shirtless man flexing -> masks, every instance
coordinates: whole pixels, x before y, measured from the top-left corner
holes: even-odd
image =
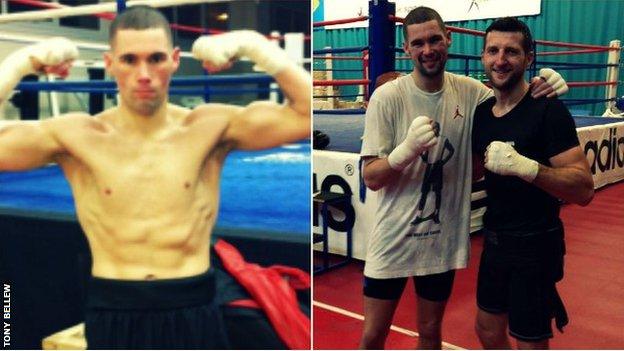
[[[148,7],[130,7],[112,22],[109,35],[110,51],[104,54],[106,70],[116,80],[121,101],[119,105],[94,116],[83,113],[72,113],[48,120],[31,122],[0,122],[0,170],[26,170],[57,162],[71,185],[78,219],[87,237],[93,260],[87,303],[86,335],[89,348],[222,348],[237,347],[228,329],[231,325],[220,311],[214,271],[210,263],[210,238],[218,211],[220,173],[227,154],[234,149],[253,150],[269,148],[310,137],[311,80],[308,73],[287,58],[287,54],[254,31],[236,31],[221,35],[198,38],[193,47],[193,54],[210,71],[228,69],[237,57],[246,56],[274,78],[289,102],[283,105],[270,102],[255,102],[245,107],[222,104],[205,104],[191,110],[167,103],[170,79],[180,65],[180,49],[173,46],[169,23],[159,12]],[[0,102],[4,101],[25,74],[44,72],[65,75],[79,52],[68,39],[56,38],[15,51],[0,64]]]

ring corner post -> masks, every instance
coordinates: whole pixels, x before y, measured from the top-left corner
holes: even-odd
[[[369,3],[369,51],[369,96],[373,94],[375,82],[378,76],[386,72],[394,71],[395,55],[394,49],[395,43],[395,24],[389,17],[395,15],[395,4],[391,3],[387,0],[371,0]]]
[[[126,8],[126,1],[124,0],[117,0],[116,2],[117,8],[117,12],[118,14],[124,12]]]
[[[606,76],[606,82],[618,81],[619,71],[619,64],[620,58],[621,44],[620,40],[612,40],[609,45],[612,49],[608,52],[608,65]],[[615,85],[609,85],[605,86],[605,99],[607,100],[605,103],[605,107],[607,111],[611,110],[615,105],[616,103],[615,99],[617,98],[617,84]]]

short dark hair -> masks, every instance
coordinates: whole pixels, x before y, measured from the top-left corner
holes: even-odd
[[[505,17],[497,19],[489,25],[485,32],[484,42],[483,49],[485,49],[486,38],[488,33],[492,31],[509,32],[518,32],[523,35],[523,39],[521,44],[525,53],[533,52],[533,40],[531,32],[527,25],[523,22],[514,17]]]
[[[412,24],[418,24],[426,22],[433,20],[437,21],[440,28],[446,33],[446,28],[444,23],[441,17],[437,11],[428,7],[423,6],[419,6],[411,10],[405,18],[403,22],[403,34],[405,39],[407,39],[407,27]]]
[[[139,5],[130,7],[116,17],[111,23],[109,30],[109,44],[112,45],[118,30],[123,29],[129,29],[140,30],[156,28],[161,28],[164,30],[169,42],[173,43],[172,35],[169,22],[161,12],[151,7],[143,5]]]

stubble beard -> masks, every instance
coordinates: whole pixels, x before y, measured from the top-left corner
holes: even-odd
[[[431,78],[439,76],[444,70],[444,63],[441,56],[438,56],[436,65],[434,68],[430,70],[426,69],[420,60],[418,59],[417,58],[418,62],[414,62],[417,69],[421,75],[426,77]]]
[[[490,84],[495,88],[500,91],[509,91],[513,89],[523,78],[524,74],[524,70],[513,71],[511,75],[502,83],[498,83],[492,78],[495,73],[493,69],[490,69],[486,74],[490,80]]]

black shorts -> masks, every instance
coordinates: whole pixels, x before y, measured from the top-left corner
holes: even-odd
[[[92,278],[89,284],[85,325],[85,332],[88,348],[93,349],[282,349],[286,348],[261,310],[242,307],[229,307],[226,302],[249,297],[233,278],[226,273],[213,267],[208,272],[201,275],[186,278],[144,281],[133,281]]]
[[[414,276],[413,279],[417,295],[422,298],[432,301],[444,301],[448,299],[451,293],[455,274],[454,269],[443,273],[420,276]],[[388,300],[396,300],[400,298],[405,287],[408,277],[400,278],[380,279],[372,278],[364,276],[364,281],[363,292],[365,296],[373,298]]]
[[[555,283],[563,278],[563,259],[565,252],[562,226],[551,230],[524,236],[511,236],[484,230],[485,240],[478,274],[477,293],[477,303],[479,308],[490,313],[509,313],[509,331],[511,336],[524,341],[539,341],[553,337],[551,325],[552,318],[566,313],[556,290]]]

